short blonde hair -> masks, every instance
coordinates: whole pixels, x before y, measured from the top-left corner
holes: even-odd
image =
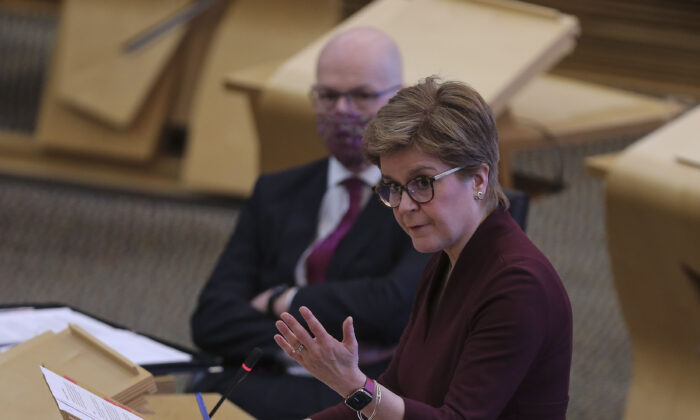
[[[507,208],[510,204],[498,182],[498,164],[499,158],[498,137],[495,121],[489,106],[476,91],[464,83],[452,81],[439,82],[439,78],[431,76],[416,85],[402,89],[383,107],[368,125],[363,135],[363,152],[368,160],[379,167],[380,157],[388,155],[408,147],[415,147],[423,152],[436,157],[449,166],[464,168],[458,172],[462,176],[472,176],[484,164],[489,167],[488,184],[485,198],[489,207],[499,206]]]

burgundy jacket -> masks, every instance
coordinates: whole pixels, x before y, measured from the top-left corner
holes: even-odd
[[[521,419],[544,420],[565,418],[568,401],[569,376],[572,352],[572,314],[568,296],[556,272],[546,258],[531,242],[505,210],[498,209],[484,220],[465,247],[454,268],[440,302],[433,304],[438,299],[443,278],[449,262],[445,253],[437,253],[429,262],[422,276],[410,319],[389,368],[379,379],[379,383],[405,399],[405,419]],[[355,412],[341,403],[311,417],[315,420],[356,418]]]

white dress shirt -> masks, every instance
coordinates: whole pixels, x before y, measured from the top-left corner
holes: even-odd
[[[307,285],[306,272],[306,259],[316,244],[326,238],[338,225],[349,208],[350,202],[349,193],[341,183],[350,177],[356,177],[364,181],[364,186],[362,194],[361,209],[365,206],[372,196],[372,191],[371,187],[377,184],[381,178],[381,172],[376,166],[372,165],[360,173],[356,174],[348,170],[334,157],[330,157],[328,167],[327,188],[321,203],[316,234],[314,240],[304,252],[297,263],[295,271],[295,278],[297,286],[303,286]]]

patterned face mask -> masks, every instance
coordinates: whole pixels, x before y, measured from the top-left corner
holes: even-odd
[[[352,114],[316,114],[317,129],[328,149],[330,154],[340,161],[345,167],[351,170],[364,167],[367,163],[361,153],[362,137],[365,128],[373,116]]]

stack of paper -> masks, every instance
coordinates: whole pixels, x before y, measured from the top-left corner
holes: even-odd
[[[188,362],[192,359],[191,355],[160,343],[147,337],[125,329],[113,327],[89,316],[66,307],[48,308],[19,307],[0,311],[0,352],[12,346],[30,339],[46,331],[60,332],[72,324],[77,325],[136,364],[142,365]]]

